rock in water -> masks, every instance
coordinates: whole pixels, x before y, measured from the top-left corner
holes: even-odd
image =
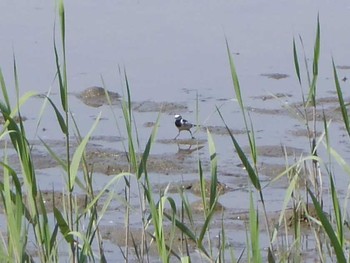
[[[95,86],[93,86],[86,89],[77,95],[78,98],[85,104],[89,106],[95,107],[99,107],[103,105],[107,105],[110,103],[113,105],[117,104],[121,100],[119,100],[121,96],[116,92],[109,91],[101,87]]]

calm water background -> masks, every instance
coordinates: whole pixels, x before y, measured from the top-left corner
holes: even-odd
[[[318,93],[320,97],[334,96],[334,83],[332,75],[331,59],[333,55],[337,65],[350,65],[350,3],[346,1],[185,1],[65,1],[66,15],[68,78],[70,93],[77,93],[92,85],[101,86],[103,77],[107,89],[123,93],[123,79],[118,69],[126,70],[130,83],[133,101],[186,102],[190,110],[182,115],[195,122],[196,116],[196,96],[199,96],[199,123],[206,125],[223,125],[217,114],[212,114],[219,105],[229,126],[235,129],[243,129],[243,122],[234,95],[225,42],[226,38],[234,56],[246,105],[266,109],[280,109],[282,104],[301,101],[300,89],[294,72],[292,42],[294,36],[301,52],[299,36],[303,39],[308,60],[311,66],[317,19],[319,13],[321,26],[321,51]],[[55,2],[42,0],[19,1],[1,0],[0,5],[0,66],[14,101],[13,54],[15,54],[18,68],[21,94],[32,90],[45,94],[51,87],[53,100],[59,102],[53,47],[54,27],[59,28]],[[287,115],[265,115],[252,113],[251,117],[256,131],[258,145],[286,145],[308,150],[306,138],[293,136],[288,131],[302,127],[302,123]],[[100,110],[104,119],[94,135],[119,135],[109,107],[91,108],[81,103],[75,96],[70,95],[70,105],[83,134],[87,132]],[[214,136],[222,171],[241,172],[236,166],[240,163],[227,136]],[[42,120],[38,135],[46,140],[63,138],[51,109],[47,109]],[[23,115],[27,116],[26,126],[33,139],[42,100],[32,99],[23,107]],[[333,146],[349,161],[349,145],[340,124],[334,123],[331,127]],[[165,113],[161,119],[158,139],[172,139],[177,132],[173,125],[173,116]],[[143,123],[156,120],[157,112],[135,114],[136,121],[139,125],[141,144],[145,144],[150,132],[149,128],[142,127]],[[270,210],[279,210],[284,190],[277,188],[266,195],[271,202]],[[224,198],[221,203],[235,209],[248,209],[248,203],[243,201],[233,205],[231,200],[244,193],[239,191]],[[177,145],[156,143],[153,152],[159,154],[177,153]],[[348,178],[339,168],[335,168],[339,175],[336,179],[343,197],[348,184]],[[280,101],[274,100],[263,101],[252,96],[265,96],[271,93],[280,93],[293,95]],[[277,73],[289,74],[288,78],[278,80],[267,78],[260,74]],[[283,158],[262,158],[262,162],[284,164]],[[234,188],[236,182],[227,176],[218,178]],[[156,176],[156,182],[166,182],[179,178]],[[349,71],[339,69],[339,78],[349,77]],[[342,82],[344,92],[348,95],[349,82]],[[238,138],[242,145],[246,145],[246,137],[239,134]],[[115,109],[118,119],[122,124],[121,109]],[[207,134],[200,132],[195,136],[204,140]],[[108,146],[120,149],[120,145],[116,142]],[[207,156],[207,148],[203,149],[200,156]],[[52,175],[56,170],[48,169],[46,173]],[[48,186],[55,181],[51,175]],[[306,77],[304,73],[304,83],[306,88]],[[193,156],[194,166],[197,159]]]

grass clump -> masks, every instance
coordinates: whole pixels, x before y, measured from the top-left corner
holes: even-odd
[[[334,161],[339,163],[348,174],[350,169],[346,161],[331,147],[329,131],[330,121],[324,117],[322,137],[316,138],[317,83],[321,41],[319,18],[317,24],[312,71],[309,70],[304,50],[304,57],[307,79],[307,97],[302,90],[304,124],[311,136],[309,141],[310,151],[307,156],[295,156],[295,163],[290,164],[286,156],[286,169],[269,183],[264,185],[259,176],[259,154],[252,121],[243,101],[242,91],[233,58],[227,40],[226,45],[234,90],[242,114],[250,150],[247,155],[239,141],[228,126],[220,109],[216,109],[226,127],[233,147],[245,169],[249,186],[249,205],[247,214],[245,247],[237,257],[229,242],[224,209],[220,209],[218,183],[218,159],[213,135],[207,130],[210,166],[209,177],[203,166],[202,158],[198,156],[198,177],[202,209],[199,221],[184,189],[179,189],[179,200],[169,193],[170,185],[162,192],[156,193],[148,168],[151,151],[156,139],[160,118],[159,114],[144,148],[140,144],[135,118],[132,111],[131,90],[126,72],[123,73],[126,95],[122,101],[122,113],[128,141],[123,147],[129,166],[127,170],[114,176],[102,189],[96,190],[93,185],[93,171],[86,158],[86,147],[99,122],[101,114],[96,119],[88,133],[83,137],[69,109],[65,28],[65,11],[63,1],[59,1],[58,6],[61,50],[54,39],[54,54],[60,98],[60,104],[55,104],[48,95],[44,104],[51,105],[65,141],[65,155],[60,157],[43,139],[42,144],[61,167],[66,184],[63,193],[62,207],[58,205],[53,194],[53,213],[49,212],[40,189],[32,156],[32,151],[21,116],[21,106],[34,96],[32,92],[19,96],[19,82],[15,56],[13,68],[17,98],[15,106],[11,105],[5,80],[0,69],[0,82],[3,98],[0,103],[0,110],[5,122],[0,133],[0,140],[9,140],[20,161],[20,171],[16,171],[8,162],[8,144],[3,148],[3,158],[0,163],[3,169],[3,179],[0,183],[0,191],[6,222],[6,231],[1,233],[0,252],[0,262],[59,262],[65,259],[74,262],[108,262],[100,225],[111,202],[116,201],[124,207],[125,240],[120,249],[124,261],[153,262],[155,258],[162,262],[194,262],[198,260],[212,262],[242,262],[244,257],[248,262],[303,262],[302,220],[306,222],[314,235],[319,259],[322,263],[335,256],[338,262],[349,262],[345,234],[347,227],[347,197],[342,208],[337,191],[331,165]],[[265,194],[273,184],[283,177],[287,177],[288,182],[276,225],[270,222]],[[348,112],[333,60],[334,81],[345,129],[350,136]],[[296,41],[292,39],[295,71],[301,90],[304,86]],[[330,213],[325,213],[324,200],[324,172],[329,179],[329,190],[331,202]],[[138,210],[141,239],[137,241],[132,228],[132,218],[136,210]],[[84,194],[83,208],[76,202],[77,188]],[[266,254],[262,248],[262,228],[268,238]],[[327,151],[327,162],[318,155],[318,149],[323,146]],[[213,231],[213,223],[220,220],[221,225],[217,236]],[[123,184],[123,194],[116,193],[113,187],[117,184]],[[138,199],[137,209],[132,203],[132,194],[136,194]],[[75,135],[77,147],[73,147],[72,134]],[[304,188],[300,187],[301,180],[307,181]],[[312,107],[312,120],[307,116]],[[287,213],[288,208],[292,210],[291,217]],[[305,173],[311,180],[304,180]],[[205,178],[210,177],[210,186]],[[32,251],[33,242],[36,254]],[[67,256],[63,253],[69,251]]]

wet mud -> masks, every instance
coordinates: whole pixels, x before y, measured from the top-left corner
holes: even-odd
[[[350,65],[340,65],[336,66],[338,69],[345,70],[350,70]]]
[[[14,116],[13,119],[16,123],[20,123],[19,122],[21,119],[23,123],[25,121],[27,120],[27,117],[23,116]],[[5,124],[5,120],[3,116],[0,116],[0,124]]]
[[[142,102],[132,102],[132,107],[134,111],[139,112],[159,112],[166,113],[170,115],[175,115],[175,114],[184,112],[188,111],[188,107],[185,103],[165,102],[144,101]]]
[[[155,256],[157,255],[157,249],[155,240],[153,238],[153,234],[152,230],[148,230],[144,231],[141,227],[130,227],[127,229],[122,226],[102,226],[100,228],[103,238],[111,241],[111,242],[119,247],[123,247],[127,246],[132,249],[137,249],[139,254],[143,246],[146,246],[150,255]],[[182,235],[180,231],[172,231],[170,226],[166,226],[164,229],[164,238],[166,243],[169,244],[170,240],[172,241],[172,246],[175,252],[179,252],[177,250],[183,246],[188,245],[188,248],[192,253],[195,249],[195,243],[190,239],[183,235]]]
[[[101,87],[94,86],[88,88],[84,90],[80,93],[74,95],[86,105],[92,107],[96,108],[105,105],[116,105],[121,107],[122,103],[121,96],[117,92],[113,92],[105,89]],[[164,102],[144,101],[138,102],[132,101],[131,104],[133,111],[140,112],[161,112],[171,114],[176,114],[180,112],[186,112],[188,109],[186,103]]]
[[[220,135],[229,135],[229,132],[234,135],[237,135],[246,134],[246,131],[244,130],[233,129],[229,129],[229,131],[228,131],[226,127],[222,126],[202,126],[201,129],[202,131],[206,132],[208,129],[210,133]]]
[[[47,152],[35,150],[32,150],[31,155],[33,163],[36,169],[38,170],[56,167],[58,166],[58,164],[55,159],[50,156]],[[9,154],[8,157],[8,163],[12,169],[19,173],[21,172],[21,168],[18,155],[16,154]],[[0,172],[1,176],[3,173],[2,169],[1,168]]]
[[[117,152],[112,150],[100,149],[94,149],[96,150],[91,150],[86,153],[87,158],[87,162],[89,167],[92,171],[108,175],[114,175],[123,172],[127,172],[130,168],[128,160],[128,156],[123,152]],[[151,154],[148,159],[147,166],[147,170],[150,172],[162,173],[166,175],[171,174],[193,173],[197,172],[197,166],[193,163],[192,159],[183,158],[183,155],[171,154],[167,154],[153,155]],[[181,161],[181,165],[179,165],[179,161]],[[138,157],[141,158],[141,155]]]
[[[306,204],[305,206],[301,206],[294,208],[288,208],[284,210],[282,224],[283,226],[292,227],[298,222],[303,229],[304,230],[311,230],[311,226],[316,224],[309,219],[312,218],[319,219],[315,208],[313,204]],[[279,221],[282,211],[278,211],[274,212],[270,212],[267,214],[268,218],[269,226],[271,229],[275,228],[279,228]],[[229,211],[232,213],[228,215],[226,211],[227,218],[234,220],[249,221],[249,212],[239,212]],[[264,224],[261,224],[261,230],[266,230]],[[264,217],[264,215],[260,213],[259,217]],[[330,216],[325,212],[324,214],[327,216]]]
[[[260,75],[271,79],[279,80],[281,79],[288,78],[289,76],[288,74],[278,73],[263,73]]]
[[[192,212],[195,214],[203,215],[203,214],[205,211],[206,208],[207,210],[210,206],[210,199],[208,198],[205,199],[206,204],[205,207],[202,200],[198,200],[193,202],[190,204]],[[218,201],[215,205],[214,211],[219,215],[223,213],[226,208],[219,202]]]
[[[288,133],[296,137],[304,137],[311,138],[315,135],[314,134],[313,132],[306,129],[296,129],[292,130],[289,130]],[[319,132],[319,131],[315,133],[316,137],[318,137],[322,135],[322,132]]]
[[[181,148],[185,149],[187,148],[183,146],[191,146],[202,145],[206,143],[207,141],[203,139],[190,138],[186,139],[178,138],[180,139],[161,139],[157,140],[158,143],[165,144],[177,144],[179,148]]]
[[[257,147],[257,151],[259,156],[272,157],[278,157],[283,158],[286,156],[299,156],[304,152],[303,149],[293,147],[289,146],[279,145],[265,145],[263,146],[259,146]],[[250,148],[248,147],[244,147],[243,150],[248,153],[250,152]]]
[[[111,143],[115,142],[119,142],[120,141],[125,140],[125,138],[118,136],[110,136],[102,135],[98,135],[96,136],[92,136],[90,137],[90,141],[94,142],[98,142],[97,143],[101,141],[107,142],[111,142]]]
[[[150,154],[148,159],[147,168],[149,172],[168,174],[178,174],[197,173],[198,169],[198,165],[191,156],[191,154],[198,151],[204,147],[205,140],[186,139],[172,140],[161,140],[158,142],[165,144],[175,144],[178,148],[178,152],[163,154]],[[86,161],[89,169],[95,173],[110,175],[114,175],[123,172],[130,171],[130,167],[127,154],[123,151],[119,151],[101,146],[100,141],[113,142],[123,140],[123,138],[116,136],[93,136],[86,148]],[[32,160],[35,166],[36,170],[58,167],[58,162],[52,157],[42,145],[40,141],[31,141],[32,148],[31,153]],[[64,159],[66,154],[65,144],[63,141],[51,140],[44,141],[55,153],[59,157]],[[8,163],[13,169],[19,173],[21,172],[21,167],[17,154],[8,152]],[[72,141],[71,146],[71,153],[73,154],[78,144]],[[11,143],[2,141],[3,145],[8,144],[8,148],[11,149]],[[203,166],[207,166],[207,162],[203,161]],[[2,174],[2,169],[0,169],[0,174]],[[141,159],[141,153],[138,157]]]
[[[53,212],[53,211],[55,207],[61,210],[68,207],[68,194],[64,193],[61,192],[63,191],[52,189],[54,190],[40,190],[40,196],[38,193],[37,200],[38,205],[40,201],[40,198],[42,198],[46,212],[49,213]],[[87,204],[92,201],[91,200],[87,195],[83,194],[73,193],[73,196],[76,207],[82,211],[86,208]],[[0,202],[0,213],[4,213],[4,207],[2,202]],[[23,196],[23,201],[28,207],[27,201],[27,197],[25,193]],[[103,202],[102,201],[100,206],[97,202],[98,207],[101,211],[103,206]],[[43,208],[39,207],[39,212],[42,213],[42,209]],[[102,196],[101,201],[104,197]]]
[[[285,171],[286,169],[286,165],[284,164],[275,164],[263,163],[259,165],[258,169],[259,173],[268,177],[269,178],[273,178],[279,175]]]
[[[247,110],[253,113],[269,115],[276,116],[276,115],[281,116],[285,116],[289,115],[289,114],[288,110],[279,108],[280,109],[271,109],[263,108],[251,107],[247,107]]]
[[[316,107],[316,111],[311,107],[305,107],[300,103],[296,103],[291,105],[293,111],[291,115],[292,117],[304,120],[311,121],[323,122],[324,120],[328,121],[331,120],[335,122],[342,122],[343,120],[342,114],[340,109],[339,104],[336,100],[336,98],[324,98],[321,102],[320,106]],[[350,111],[348,111],[348,114],[350,114]]]
[[[269,100],[280,99],[285,98],[289,98],[293,96],[290,94],[278,93],[274,93],[276,94],[268,95],[252,96],[251,98],[260,100],[264,101]]]
[[[197,196],[201,196],[201,188],[200,181],[198,180],[188,180],[190,181],[185,181],[177,183],[172,182],[169,186],[168,184],[156,185],[155,188],[162,192],[165,188],[170,193],[190,192]],[[225,184],[217,181],[216,190],[219,195],[222,195],[230,191],[234,190]],[[205,183],[205,188],[204,188],[206,196],[210,196],[211,186],[211,181],[207,179],[204,179]]]
[[[264,182],[269,184],[271,187],[283,189],[288,187],[292,179],[297,176],[296,186],[300,189],[305,189],[307,185],[309,186],[314,185],[314,179],[311,175],[311,171],[307,171],[307,167],[294,166],[290,163],[288,167],[283,164],[277,164],[263,163],[258,166],[259,175],[262,175],[269,178]]]
[[[127,229],[123,226],[108,226],[104,225],[99,227],[102,237],[121,247],[127,246],[132,249],[140,249],[142,244],[147,246],[151,255],[156,255],[157,251],[153,237],[153,230],[148,228],[145,232],[141,227],[131,226]],[[267,214],[270,229],[279,229],[283,228],[285,230],[277,232],[280,237],[285,237],[286,227],[291,235],[296,224],[300,225],[303,234],[312,233],[312,227],[316,225],[310,218],[312,217],[318,219],[316,211],[313,205],[309,204],[305,207],[300,207],[295,210],[289,209],[285,209],[281,222],[279,222],[281,212],[271,212]],[[228,236],[227,245],[229,245],[233,236],[242,235],[244,238],[249,222],[249,212],[242,212],[228,211],[224,209],[218,203],[218,207],[216,215],[212,221],[211,230],[214,233],[220,233],[223,217],[225,221],[225,232]],[[179,231],[174,231],[169,224],[164,224],[164,238],[166,243],[169,244],[172,242],[172,246],[175,250],[186,245],[187,243],[189,252],[193,253],[196,249],[195,242]],[[187,224],[191,231],[196,232],[200,231],[202,226],[199,222],[194,225]],[[199,204],[193,209],[196,217],[203,213],[201,210],[201,204]],[[211,242],[214,247],[221,244],[216,244],[217,240],[213,237]],[[260,224],[260,231],[266,231],[265,224]],[[264,214],[260,214],[258,218],[263,218]],[[280,253],[281,248],[275,252]],[[205,240],[203,246],[207,245]],[[239,242],[235,247],[240,246]]]
[[[151,128],[155,126],[157,124],[154,122],[145,122],[143,125],[143,127],[147,128]]]
[[[324,119],[342,123],[343,119],[339,102],[337,97],[324,97],[317,99],[317,106],[315,111],[309,104],[308,106],[301,102],[297,102],[283,105],[279,108],[274,109],[254,107],[247,107],[247,110],[253,113],[260,114],[275,116],[288,116],[297,119],[311,121],[315,120],[321,123]],[[257,99],[266,100],[273,99],[273,96],[258,96],[253,98]],[[344,100],[346,104],[346,102],[350,101],[350,98],[345,98]],[[350,114],[350,110],[348,110],[348,114]]]
[[[100,107],[103,105],[115,105],[120,103],[120,97],[121,97],[117,92],[113,92],[97,86],[93,86],[88,88],[77,94],[75,94],[78,99],[79,99],[85,104],[92,107]]]

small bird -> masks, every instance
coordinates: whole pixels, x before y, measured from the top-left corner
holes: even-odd
[[[177,135],[174,139],[178,139],[177,138],[180,134],[181,131],[188,130],[186,131],[190,132],[192,139],[194,139],[194,138],[190,129],[193,127],[198,126],[196,125],[195,125],[182,118],[182,116],[177,114],[177,115],[173,116],[175,117],[175,125],[178,129],[178,131],[179,131]]]

